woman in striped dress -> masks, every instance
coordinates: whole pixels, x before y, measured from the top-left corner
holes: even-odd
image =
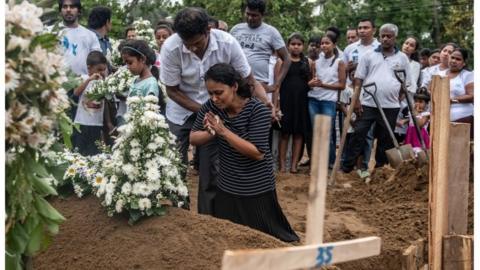
[[[277,200],[272,156],[269,147],[269,133],[271,122],[271,112],[262,102],[251,96],[250,87],[234,69],[230,64],[216,64],[205,73],[205,81],[210,98],[202,107],[198,113],[190,135],[190,144],[195,145],[202,145],[213,139],[219,139],[219,176],[217,186],[217,194],[214,201],[214,216],[253,228],[262,231],[287,242],[299,241],[298,237],[292,229],[283,213]]]

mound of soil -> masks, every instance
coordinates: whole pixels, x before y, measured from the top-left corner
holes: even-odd
[[[35,269],[64,269],[67,264],[69,269],[219,269],[224,249],[262,248],[283,247],[288,245],[270,236],[246,227],[210,217],[196,214],[196,197],[198,186],[198,176],[190,173],[189,178],[191,201],[191,211],[173,208],[163,217],[148,218],[133,226],[129,226],[125,218],[119,217],[109,218],[94,197],[79,199],[72,197],[65,200],[59,199],[52,202],[67,218],[50,248],[33,259]],[[332,242],[370,236],[378,236],[382,238],[382,251],[379,256],[337,265],[331,269],[352,270],[390,270],[401,269],[400,254],[415,240],[427,237],[428,221],[428,167],[418,169],[412,164],[405,163],[400,169],[394,170],[388,167],[376,169],[372,176],[372,180],[367,186],[355,172],[348,174],[339,174],[336,185],[327,189],[327,195],[324,234],[324,242]],[[301,239],[301,244],[305,243],[305,231],[308,189],[310,178],[307,168],[302,168],[299,174],[278,174],[277,179],[277,191],[280,204],[290,223]],[[469,207],[469,234],[473,234],[473,207]],[[469,206],[473,206],[473,182],[472,180],[469,195]]]
[[[247,227],[211,217],[176,208],[170,208],[166,216],[148,218],[132,226],[128,225],[126,218],[121,216],[110,218],[100,205],[100,201],[92,196],[81,199],[72,196],[66,199],[56,199],[51,203],[68,219],[61,227],[60,231],[49,248],[34,258],[33,269],[67,269],[71,270],[98,269],[219,269],[224,250],[228,249],[284,247],[288,245],[270,236]]]

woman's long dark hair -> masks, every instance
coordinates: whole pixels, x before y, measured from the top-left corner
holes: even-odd
[[[310,80],[310,67],[308,59],[307,59],[302,51],[300,54],[300,68],[301,74],[305,75],[305,78],[303,78],[307,81]],[[305,44],[305,41],[303,37],[300,33],[296,32],[294,32],[288,37],[287,42],[287,46],[289,45],[292,40],[297,40],[301,41],[302,44]]]
[[[240,74],[229,64],[225,63],[219,63],[210,67],[206,73],[204,77],[205,81],[210,80],[227,85],[231,87],[238,85],[237,95],[244,98],[248,98],[252,96],[252,86],[248,84],[247,80],[242,78]]]
[[[333,48],[334,57],[330,65],[330,68],[333,65],[338,58],[339,56],[339,52],[336,46],[337,40],[337,36],[329,33],[323,36],[322,36],[320,40],[321,40],[326,37],[335,45],[334,50]]]
[[[120,44],[119,49],[121,54],[125,54],[129,56],[135,57],[139,59],[145,58],[145,63],[150,66],[151,66],[151,73],[158,81],[159,77],[159,70],[154,64],[156,60],[156,55],[153,49],[149,46],[147,42],[143,40],[128,40]]]

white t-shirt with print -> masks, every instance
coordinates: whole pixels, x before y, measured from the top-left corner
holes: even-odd
[[[62,30],[61,34],[61,38],[60,42],[63,48],[64,52],[65,61],[67,65],[75,74],[80,75],[87,75],[88,71],[86,61],[88,54],[92,51],[102,51],[99,41],[95,33],[80,25],[76,26],[78,27],[72,28],[66,27]]]

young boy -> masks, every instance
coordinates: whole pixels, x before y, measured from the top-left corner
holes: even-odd
[[[100,152],[96,144],[96,141],[101,140],[104,118],[104,103],[102,100],[101,102],[90,100],[84,94],[87,89],[93,86],[93,82],[96,80],[101,80],[105,77],[107,70],[107,59],[100,51],[93,51],[88,54],[87,59],[88,76],[83,77],[84,81],[81,85],[74,90],[74,95],[80,98],[79,99],[76,116],[75,115],[74,123],[80,125],[80,132],[74,129],[72,137],[72,143],[81,155],[94,155]]]

